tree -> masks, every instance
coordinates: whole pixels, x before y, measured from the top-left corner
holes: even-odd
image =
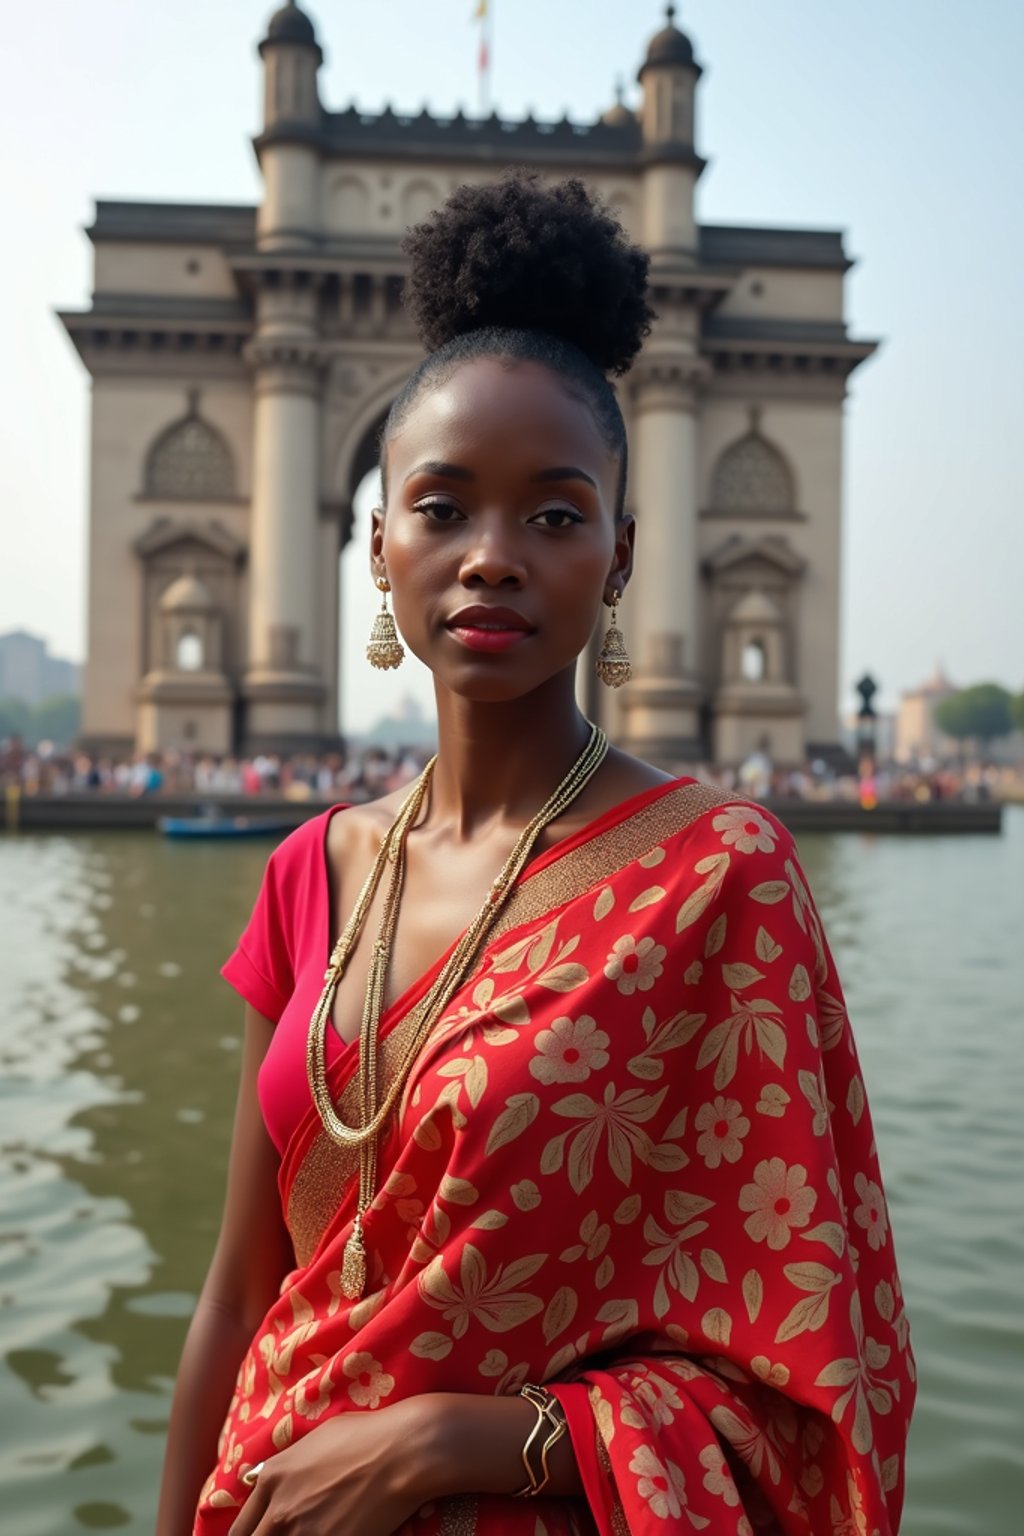
[[[1011,719],[1016,730],[1024,732],[1024,691],[1013,696],[1010,701],[1010,709]]]
[[[1006,688],[994,683],[982,683],[959,691],[936,705],[933,719],[941,732],[959,741],[973,739],[985,744],[1012,731],[1011,696]]]
[[[26,742],[33,736],[33,713],[30,706],[22,699],[0,699],[0,740],[16,735]]]
[[[81,701],[73,695],[57,695],[45,700],[34,709],[33,728],[36,742],[51,741],[59,749],[66,749],[72,745],[80,729],[81,717]]]

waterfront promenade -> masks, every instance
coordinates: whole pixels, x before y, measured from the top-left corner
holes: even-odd
[[[322,812],[333,801],[318,797],[298,798],[273,794],[260,795],[173,793],[134,795],[115,792],[72,791],[64,794],[26,795],[8,792],[3,825],[7,831],[58,831],[155,828],[161,817],[196,817],[212,800],[225,817],[269,818],[291,828]],[[1002,826],[1002,805],[997,801],[892,799],[867,808],[851,798],[809,799],[768,797],[763,802],[795,836],[804,832],[939,833],[998,833]]]

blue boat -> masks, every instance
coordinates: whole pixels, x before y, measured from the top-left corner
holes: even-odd
[[[219,813],[186,817],[164,816],[159,818],[157,824],[161,833],[168,838],[181,840],[212,839],[224,840],[278,836],[294,829],[294,821],[271,817],[230,816]]]

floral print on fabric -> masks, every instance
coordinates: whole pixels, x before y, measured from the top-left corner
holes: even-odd
[[[741,1210],[752,1212],[744,1223],[744,1229],[754,1242],[764,1241],[770,1249],[780,1250],[789,1244],[794,1228],[806,1226],[817,1200],[816,1190],[807,1186],[807,1170],[798,1164],[788,1168],[782,1159],[776,1157],[758,1164],[754,1171],[753,1182],[744,1186],[740,1193],[739,1204]]]
[[[364,1224],[370,1271],[366,1297],[353,1306],[340,1296],[337,1271],[355,1206],[348,1192],[310,1261],[289,1277],[246,1358],[196,1525],[197,1536],[224,1536],[245,1494],[240,1474],[331,1413],[371,1410],[416,1392],[510,1393],[526,1380],[548,1382],[562,1401],[587,1494],[587,1511],[556,1501],[477,1500],[471,1526],[480,1536],[567,1536],[576,1521],[604,1536],[702,1531],[711,1536],[895,1536],[902,1497],[902,1461],[915,1377],[870,1118],[838,978],[789,836],[760,808],[729,804],[651,839],[646,827],[613,876],[572,890],[572,853],[550,867],[551,900],[542,914],[493,942],[423,1050],[380,1164],[381,1190]],[[281,1184],[286,1197],[313,1144],[306,1134],[286,1156]],[[444,1506],[413,1521],[418,1536],[441,1536]]]
[[[625,935],[616,941],[604,967],[604,975],[615,984],[620,995],[630,997],[637,991],[649,992],[662,974],[667,951],[651,938],[643,938],[638,942],[630,935]]]
[[[554,1020],[550,1028],[539,1032],[536,1038],[537,1054],[530,1064],[530,1072],[543,1084],[584,1082],[592,1072],[607,1065],[609,1036],[598,1028],[594,1018],[584,1015],[574,1021],[567,1016]]]

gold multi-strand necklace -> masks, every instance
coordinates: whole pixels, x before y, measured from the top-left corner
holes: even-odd
[[[395,1074],[382,1096],[378,1095],[378,1052],[379,1030],[406,868],[406,846],[409,833],[420,815],[437,758],[427,764],[400,808],[380,848],[350,916],[331,954],[321,994],[312,1016],[307,1039],[307,1073],[314,1102],[326,1132],[338,1145],[359,1150],[359,1190],[356,1217],[343,1256],[341,1287],[346,1299],[359,1299],[366,1285],[366,1257],[363,1233],[364,1217],[376,1193],[377,1157],[380,1134],[403,1089],[422,1045],[468,974],[486,936],[499,915],[541,832],[569,808],[604,760],[609,744],[604,732],[593,725],[586,747],[547,802],[521,833],[482,906],[458,940],[423,1001],[419,1022],[398,1062]],[[338,1115],[327,1080],[325,1039],[336,993],[388,864],[390,868],[379,931],[373,943],[359,1036],[358,1073],[360,1124],[350,1127]]]

